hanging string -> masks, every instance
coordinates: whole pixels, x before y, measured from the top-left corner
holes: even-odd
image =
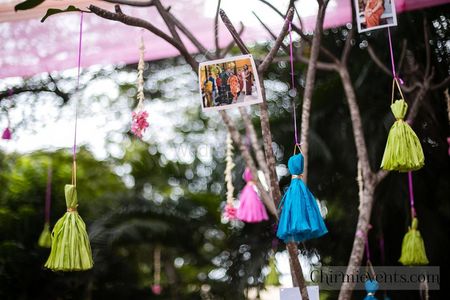
[[[51,197],[51,193],[52,173],[52,168],[50,165],[48,169],[47,180],[46,190],[45,201],[45,221],[46,223],[50,223],[50,217]]]
[[[416,217],[416,212],[414,204],[413,184],[412,177],[412,173],[410,170],[408,173],[408,177],[409,195],[410,200],[411,216],[412,218]]]
[[[403,86],[404,82],[401,78],[400,78],[396,72],[395,65],[393,50],[392,41],[390,30],[389,26],[388,29],[388,36],[390,55],[392,72],[394,80],[398,80]]]
[[[291,89],[293,93],[292,96],[293,117],[294,129],[294,134],[295,144],[298,145],[298,140],[297,123],[296,112],[295,99],[296,93],[294,75],[294,70],[293,51],[292,30],[292,24],[289,20],[289,30],[288,28],[289,34],[289,39],[290,59],[291,79]]]
[[[77,132],[78,110],[78,102],[79,101],[75,100],[75,119],[74,132],[73,153],[73,159],[72,180],[72,185],[76,185],[76,181],[77,177],[76,172],[76,162],[77,140]],[[76,89],[78,92],[80,79],[81,59],[82,42],[83,22],[83,12],[81,12],[80,16],[79,37],[78,52],[77,73],[77,84]]]

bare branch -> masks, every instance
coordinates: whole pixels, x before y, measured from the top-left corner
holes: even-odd
[[[270,183],[269,170],[264,154],[260,145],[258,139],[255,129],[251,121],[251,116],[247,113],[247,109],[244,107],[239,107],[240,114],[244,122],[245,127],[248,134],[258,162],[261,169],[265,176],[266,181],[268,184]]]
[[[369,44],[367,48],[369,55],[372,60],[386,75],[391,76],[392,76],[392,72],[391,71],[379,58],[370,44]]]
[[[309,129],[309,124],[311,105],[314,86],[316,77],[317,65],[319,54],[325,14],[328,1],[326,1],[319,5],[319,6],[313,40],[311,46],[311,52],[306,77],[306,81],[303,99],[301,125],[301,136],[300,140],[302,144],[302,148],[304,157],[304,170],[303,177],[305,182],[307,182],[308,162],[308,153],[309,143],[308,139]]]
[[[287,13],[287,17],[283,26],[280,33],[276,39],[274,44],[264,60],[258,67],[258,71],[262,74],[265,72],[273,60],[283,42],[284,38],[286,35],[288,31],[289,27],[289,22],[290,24],[294,15],[294,9],[290,8]]]
[[[439,83],[434,85],[432,85],[430,89],[432,90],[436,90],[447,87],[450,85],[450,76],[446,78]]]
[[[219,34],[219,12],[221,4],[221,0],[218,0],[216,12],[214,22],[214,37],[216,52],[216,58],[218,58],[220,57],[220,53]]]
[[[341,60],[342,64],[347,64],[348,59],[352,45],[352,41],[354,33],[354,28],[351,28],[347,36],[346,43],[345,41],[344,49],[342,53]]]
[[[255,12],[252,12],[253,14],[257,19],[260,23],[266,30],[271,36],[275,41],[277,39],[277,37],[271,30],[259,17]],[[289,48],[285,45],[282,42],[281,46],[287,54],[288,52],[289,54]]]
[[[234,46],[235,45],[235,41],[234,39],[229,42],[229,43],[221,52],[220,57],[224,57],[225,55],[229,53]],[[240,27],[238,33],[239,38],[240,38],[244,31],[244,25],[241,21],[240,23]]]
[[[258,178],[257,171],[254,161],[248,149],[242,141],[239,133],[235,127],[232,121],[224,110],[220,111],[221,116],[229,131],[234,143],[237,145],[247,166],[251,171],[253,178]],[[262,200],[271,214],[278,219],[278,214],[274,203],[267,192],[266,192],[264,188],[259,180],[255,180],[255,184],[256,184],[259,192],[260,192]]]
[[[225,25],[232,36],[236,44],[243,54],[248,54],[250,53],[248,49],[240,37],[240,36],[232,24],[225,12],[221,9],[219,11],[222,20],[224,24]]]
[[[149,7],[154,5],[154,1],[152,0],[143,1],[135,0],[103,0],[103,1],[116,4],[121,4],[130,6],[141,7]]]
[[[406,55],[407,45],[407,41],[408,40],[404,39],[402,41],[402,49],[400,57],[398,61],[398,64],[396,69],[400,71],[397,72],[401,72],[404,60]]]
[[[172,18],[168,15],[168,11],[164,8],[160,1],[161,0],[153,0],[156,7],[159,13],[163,19],[172,36],[172,38],[176,41],[183,47],[186,49],[185,45],[183,44],[174,24],[172,21],[173,18]]]
[[[161,38],[165,40],[177,49],[194,71],[198,70],[198,64],[195,60],[186,49],[185,47],[176,41],[171,37],[150,23],[142,19],[134,17],[129,16],[125,14],[120,11],[120,8],[117,4],[116,8],[119,12],[114,13],[96,6],[90,4],[89,10],[100,17],[111,20],[120,22],[131,26],[143,28],[148,30]]]
[[[172,13],[168,12],[168,16],[170,17],[172,22],[174,23],[176,27],[178,27],[183,34],[187,37],[198,50],[201,54],[205,54],[205,55],[208,59],[212,59],[216,58],[212,56],[206,48],[193,34],[186,26],[175,17]]]

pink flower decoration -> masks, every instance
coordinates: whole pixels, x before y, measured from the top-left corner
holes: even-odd
[[[10,140],[12,136],[11,132],[9,128],[7,128],[3,131],[2,138],[2,139],[6,140]]]
[[[231,204],[227,203],[226,205],[223,213],[224,217],[230,220],[233,220],[237,218],[237,209]]]
[[[160,295],[162,291],[162,287],[158,284],[155,284],[151,286],[152,292],[156,295]]]
[[[147,121],[148,113],[144,110],[136,112],[132,112],[132,125],[131,129],[132,133],[136,135],[137,137],[142,138],[142,135],[145,131],[149,124]]]

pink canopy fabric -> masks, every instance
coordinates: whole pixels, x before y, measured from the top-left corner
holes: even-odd
[[[102,1],[94,0],[60,1],[48,0],[33,10],[14,13],[14,5],[22,1],[10,0],[0,0],[0,78],[21,76],[25,77],[44,72],[59,71],[75,67],[77,62],[77,50],[79,23],[79,13],[62,14],[50,17],[44,24],[39,21],[48,8],[66,8],[70,3],[84,10],[90,3],[113,11],[113,5]],[[146,46],[146,60],[154,60],[178,55],[177,50],[160,38],[148,32],[112,21],[102,19],[94,14],[85,14],[82,55],[82,67],[102,64],[135,63],[138,59],[138,40],[143,33]],[[207,49],[214,51],[213,25],[217,2],[210,0],[163,0],[163,4],[172,6],[171,11],[176,17],[181,19]],[[246,27],[242,38],[247,42],[263,41],[270,38],[250,12],[254,11],[267,22],[274,31],[278,32],[283,22],[281,18],[257,0],[230,0],[222,2],[222,7],[237,27],[240,20]],[[325,28],[336,27],[351,21],[351,0],[331,0],[327,10]],[[124,13],[143,18],[147,20],[164,31],[168,31],[155,8],[137,8],[122,6]],[[313,30],[317,1],[309,0],[299,0],[296,5],[302,17],[305,30]],[[397,13],[450,2],[450,0],[396,0]],[[219,24],[220,45],[225,46],[232,39],[223,24]],[[282,11],[286,11],[288,0],[272,1]],[[186,40],[188,50],[194,53],[198,50]]]

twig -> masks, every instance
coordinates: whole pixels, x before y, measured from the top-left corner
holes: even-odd
[[[245,162],[247,166],[251,171],[253,178],[258,178],[257,171],[254,161],[250,153],[244,143],[242,143],[241,137],[239,133],[235,127],[232,121],[226,112],[222,110],[220,114],[229,131],[233,141],[239,149]],[[278,219],[278,214],[275,206],[273,202],[268,193],[267,193],[259,180],[255,180],[255,184],[256,184],[259,192],[263,201],[267,208],[274,217]]]
[[[240,37],[240,36],[232,24],[230,20],[226,14],[222,9],[219,10],[220,16],[224,24],[225,25],[232,36],[236,44],[243,54],[248,54],[250,53],[248,49]]]
[[[221,0],[218,0],[216,12],[214,22],[214,34],[215,48],[216,58],[218,58],[220,57],[220,53],[219,34],[219,12],[221,4]]]
[[[259,65],[258,70],[260,74],[264,74],[264,73],[267,69],[273,60],[283,42],[284,38],[286,35],[288,31],[289,27],[289,23],[291,22],[294,15],[294,9],[291,7],[288,11],[286,19],[284,24],[280,32],[280,33],[276,39],[274,44],[262,63]]]
[[[121,12],[120,8],[117,4],[115,10],[119,12],[114,13],[96,6],[90,4],[89,10],[100,17],[107,19],[121,22],[121,23],[136,27],[138,27],[146,29],[165,40],[177,49],[180,53],[186,60],[193,70],[198,70],[198,64],[195,60],[186,49],[186,48],[176,41],[171,37],[150,23],[142,19],[134,17],[129,16]]]
[[[235,45],[235,41],[234,39],[229,42],[229,43],[221,52],[220,57],[223,57],[229,53],[234,46]],[[241,21],[240,23],[240,27],[238,31],[238,36],[240,37],[243,33],[245,28],[243,23]]]
[[[307,181],[308,163],[308,157],[309,143],[308,139],[309,131],[309,123],[311,106],[313,91],[315,83],[317,67],[317,63],[318,61],[325,13],[328,1],[319,3],[319,5],[315,28],[315,32],[311,46],[311,52],[306,77],[306,82],[303,97],[301,124],[301,136],[300,141],[302,144],[302,149],[304,157],[304,170],[303,177],[305,182]]]
[[[116,4],[121,4],[130,6],[141,7],[149,7],[154,5],[154,1],[153,0],[143,1],[124,0],[103,0],[103,1]]]

